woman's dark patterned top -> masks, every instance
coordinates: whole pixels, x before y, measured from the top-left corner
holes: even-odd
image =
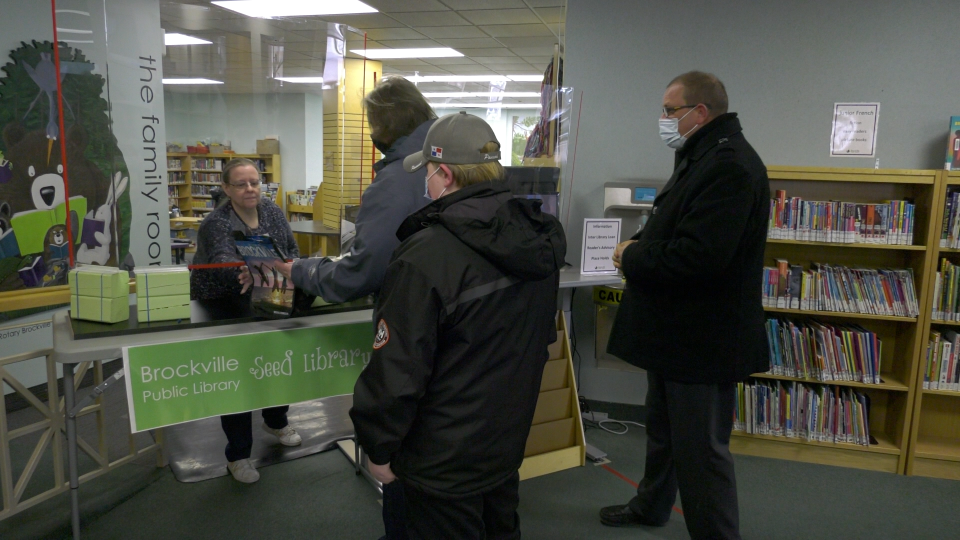
[[[263,197],[257,208],[259,219],[259,227],[252,229],[240,219],[229,202],[209,213],[200,225],[197,238],[197,248],[192,264],[204,264],[243,261],[237,252],[233,232],[238,231],[246,235],[269,235],[287,258],[299,258],[299,251],[291,230],[282,210],[273,202]],[[191,298],[204,300],[221,298],[238,297],[242,288],[238,280],[240,268],[221,268],[217,269],[195,269],[191,271]]]

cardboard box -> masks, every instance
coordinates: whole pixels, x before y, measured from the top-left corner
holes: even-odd
[[[261,154],[280,154],[279,140],[273,139],[265,139],[263,140],[256,140],[256,153]]]
[[[71,319],[86,320],[107,323],[114,323],[129,320],[129,306],[127,294],[120,298],[111,298],[88,296],[82,296],[71,294]]]
[[[136,277],[138,302],[143,297],[187,296],[189,304],[190,284],[189,270],[185,267],[138,267],[134,270]]]
[[[101,298],[123,298],[125,302],[129,291],[129,272],[113,267],[90,265],[77,267],[68,273],[68,279],[71,295]]]

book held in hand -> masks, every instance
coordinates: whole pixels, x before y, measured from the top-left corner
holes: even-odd
[[[284,262],[285,257],[269,236],[249,236],[242,240],[236,240],[237,250],[247,265],[253,280],[251,307],[256,315],[271,318],[282,318],[291,316],[294,305],[294,286],[292,281],[282,276],[275,267],[279,263]]]

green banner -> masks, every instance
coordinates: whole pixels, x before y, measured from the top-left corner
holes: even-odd
[[[347,325],[266,332],[125,348],[123,354],[131,428],[135,432],[215,416],[254,410],[332,396],[352,393],[357,378],[371,358],[373,334],[370,322]]]

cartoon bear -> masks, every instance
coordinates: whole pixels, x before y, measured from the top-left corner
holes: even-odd
[[[28,210],[54,208],[65,200],[66,190],[62,177],[63,171],[59,141],[48,139],[43,130],[28,131],[20,124],[10,123],[3,129],[3,139],[7,149],[4,156],[12,165],[12,175],[9,181],[0,184],[0,203],[6,202],[12,214]],[[67,130],[66,142],[69,186],[69,196],[84,196],[87,200],[87,209],[96,209],[105,202],[108,192],[109,180],[96,165],[83,155],[88,143],[85,129],[76,124]]]

